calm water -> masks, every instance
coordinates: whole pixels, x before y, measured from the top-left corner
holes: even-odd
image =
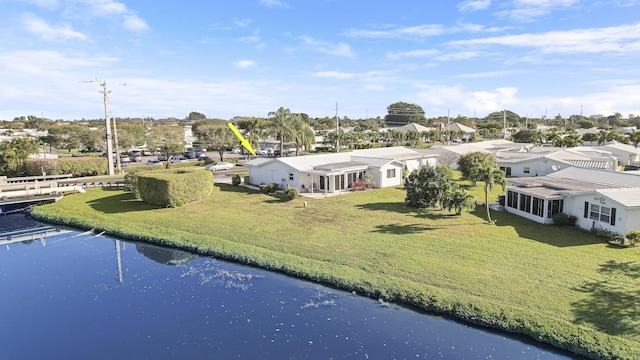
[[[44,247],[40,241],[2,245],[0,252],[0,359],[165,359],[227,359],[234,358],[257,359],[441,359],[567,359],[571,357],[528,340],[461,324],[444,318],[422,314],[392,304],[388,306],[377,301],[269,272],[154,246],[119,241],[103,236],[71,232],[47,237]]]

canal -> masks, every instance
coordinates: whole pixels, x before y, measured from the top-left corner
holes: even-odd
[[[42,359],[49,358],[82,359],[228,359],[232,358],[289,359],[488,359],[563,359],[578,358],[526,338],[467,325],[442,317],[425,314],[390,303],[364,297],[262,270],[147,244],[120,241],[101,234],[65,230],[45,236],[0,246],[0,359]]]

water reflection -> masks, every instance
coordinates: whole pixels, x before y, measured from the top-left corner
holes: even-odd
[[[131,243],[108,238],[75,232],[51,237],[46,248],[15,244],[11,252],[0,252],[0,289],[4,290],[0,299],[0,359],[60,358],[178,358],[201,359],[233,357],[271,359],[302,358],[318,359],[339,358],[424,358],[468,359],[472,358],[565,359],[570,357],[529,340],[460,324],[444,318],[417,313],[393,304],[384,303],[261,270],[147,244]],[[118,275],[114,281],[114,256]]]

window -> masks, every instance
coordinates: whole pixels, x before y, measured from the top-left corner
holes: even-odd
[[[501,170],[506,173],[504,174],[507,176],[511,176],[511,167],[500,167],[500,171]]]
[[[396,176],[396,169],[394,168],[392,169],[387,169],[387,178],[395,178]]]
[[[530,195],[520,194],[520,205],[519,210],[529,213],[531,212],[531,199],[532,197]]]
[[[294,175],[293,173],[289,173],[289,180],[292,181],[294,180]]]
[[[533,200],[532,214],[536,215],[540,217],[543,217],[544,213],[544,199],[539,199],[541,198],[534,197]]]
[[[507,206],[513,208],[517,208],[518,206],[518,194],[517,192],[509,191],[507,193]]]
[[[563,199],[558,199],[560,200],[549,200],[548,203],[548,208],[547,217],[550,218],[555,214],[563,212]]]
[[[528,167],[524,167],[523,173],[524,172],[525,174],[529,174],[530,172],[530,168]]]
[[[593,220],[604,222],[608,224],[615,225],[615,208],[611,208],[598,205],[592,203],[589,208],[589,218]]]

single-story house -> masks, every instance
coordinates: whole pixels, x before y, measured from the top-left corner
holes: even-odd
[[[596,149],[608,152],[612,154],[618,158],[618,165],[636,165],[640,164],[640,149],[633,146],[634,145],[625,144],[613,141],[604,145],[598,146],[585,146],[577,148],[579,149]]]
[[[617,171],[617,158],[610,153],[603,151],[596,151],[592,148],[583,148],[580,150],[573,148],[569,149],[559,148],[531,147],[523,147],[519,150],[498,151],[496,154],[499,168],[504,171],[507,176],[523,177],[540,176],[544,176],[562,169],[573,166]]]
[[[407,133],[409,131],[415,131],[419,133],[426,132],[428,132],[432,130],[437,130],[437,128],[433,127],[427,127],[414,122],[407,124],[397,128],[395,130],[403,133]]]
[[[640,230],[640,176],[634,174],[604,170],[575,167],[570,167],[545,176],[508,179],[504,206],[507,211],[543,224],[553,224],[552,216],[557,213],[563,213],[577,217],[576,226],[587,230],[597,228],[623,235],[632,230]]]
[[[297,188],[302,192],[312,192],[332,193],[350,190],[355,181],[362,178],[364,174],[372,174],[374,186],[379,188],[402,185],[403,170],[411,171],[427,166],[435,166],[437,154],[427,154],[403,147],[389,147],[385,148],[366,149],[330,154],[312,155],[292,157],[266,158],[257,158],[244,164],[248,169],[250,182],[255,185],[262,184],[277,183],[282,190],[288,186]]]

